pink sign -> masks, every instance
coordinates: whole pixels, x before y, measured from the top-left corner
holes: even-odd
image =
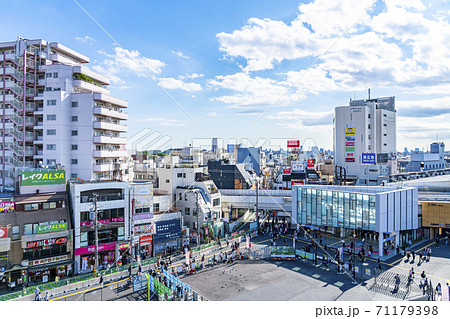
[[[124,217],[117,217],[119,218],[105,219],[98,220],[98,224],[105,224],[113,222],[122,222],[124,221]],[[81,222],[80,224],[81,228],[82,226],[86,226],[93,225],[94,223],[94,221],[84,221],[86,222]]]
[[[75,251],[74,255],[82,255],[86,254],[95,253],[95,246],[90,246],[88,247],[84,247],[75,249]],[[108,250],[115,249],[116,243],[114,242],[115,243],[110,243],[98,245],[98,251],[103,251]]]

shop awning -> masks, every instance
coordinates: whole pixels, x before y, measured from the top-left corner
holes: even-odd
[[[28,267],[28,270],[31,271],[41,271],[47,269],[74,263],[73,262],[73,260],[69,259],[71,260],[67,260],[54,263],[45,264],[33,266]]]

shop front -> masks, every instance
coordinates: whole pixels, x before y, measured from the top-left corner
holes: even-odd
[[[75,257],[76,264],[76,271],[80,273],[84,273],[93,271],[95,266],[95,246],[89,246],[87,247],[76,248],[74,253]],[[103,244],[98,245],[98,260],[99,268],[102,269],[106,268],[110,264],[114,264],[116,257],[116,242]]]
[[[140,255],[142,259],[149,258],[153,256],[153,235],[155,232],[155,223],[147,221],[147,223],[134,226],[133,229],[135,240],[135,246],[136,248],[135,255]]]
[[[154,252],[153,245],[153,235],[141,235],[139,239],[140,251],[141,258],[144,260],[144,259],[149,258],[154,256],[153,253]]]
[[[72,273],[72,266],[73,262],[71,254],[67,254],[65,255],[57,256],[45,258],[34,260],[29,260],[28,277],[28,281],[30,285],[49,282],[64,278],[68,276]]]
[[[450,214],[448,213],[450,210],[450,202],[439,202],[422,202],[422,225],[424,238],[429,239],[441,238],[450,236]]]

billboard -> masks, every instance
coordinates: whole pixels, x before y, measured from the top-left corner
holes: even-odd
[[[345,140],[348,141],[355,141],[355,138],[352,136],[345,136]]]
[[[284,166],[283,169],[283,174],[286,175],[290,175],[291,173],[291,167],[287,166]]]
[[[235,149],[235,145],[233,144],[227,144],[227,152],[230,153],[234,153]]]
[[[153,185],[150,183],[143,183],[141,184],[131,184],[132,193],[132,198],[134,201],[134,209],[146,208],[147,207],[153,208]]]
[[[181,224],[179,219],[171,219],[173,220],[169,220],[156,222],[156,233],[154,241],[157,242],[165,241],[173,239],[180,238],[181,236]]]
[[[307,168],[314,168],[315,166],[315,159],[308,159],[307,162]]]
[[[375,164],[375,154],[371,153],[362,153],[362,163],[365,164]]]
[[[7,227],[3,227],[1,228],[0,229],[0,238],[4,238],[8,236],[7,231]]]
[[[58,185],[65,184],[66,182],[65,170],[36,170],[32,171],[21,171],[21,186],[28,186],[49,185]]]
[[[36,233],[38,234],[54,232],[67,230],[67,223],[58,223],[60,224],[44,225],[38,225],[37,228]]]
[[[293,147],[297,148],[300,147],[300,141],[298,140],[288,140],[287,143],[287,147],[290,148],[295,148]]]
[[[15,207],[15,202],[0,202],[0,213],[5,212],[14,211]]]
[[[346,158],[345,161],[348,162],[355,162],[355,158]]]
[[[355,146],[355,142],[347,142],[346,141],[345,146]]]
[[[62,244],[67,243],[67,237],[63,237],[59,238],[55,238],[42,240],[39,241],[27,242],[27,248],[32,248],[45,246],[58,244]]]
[[[355,147],[346,147],[345,150],[347,152],[354,152],[355,151]]]
[[[291,162],[291,172],[294,173],[302,173],[304,170],[304,166],[303,162],[295,161],[296,162]]]
[[[303,180],[297,181],[299,180],[292,180],[291,183],[292,186],[299,185],[304,185],[304,181]]]
[[[346,153],[346,157],[354,157],[354,153]]]
[[[355,128],[353,127],[346,127],[345,130],[345,135],[348,136],[354,136],[355,134]]]

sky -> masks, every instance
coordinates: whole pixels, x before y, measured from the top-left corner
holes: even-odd
[[[450,1],[391,0],[293,1],[246,0],[210,1],[134,1],[77,0],[53,1],[16,0],[1,8],[0,41],[12,41],[19,37],[58,42],[89,57],[88,67],[111,78],[111,95],[129,100],[128,136],[135,146],[165,149],[169,147],[196,146],[207,147],[213,137],[219,138],[219,145],[233,143],[266,148],[286,147],[286,139],[299,139],[305,150],[315,145],[327,149],[333,149],[333,113],[336,106],[348,105],[350,99],[363,99],[368,97],[367,89],[371,88],[371,97],[395,96],[397,111],[397,149],[428,149],[430,143],[438,140],[450,145]]]

